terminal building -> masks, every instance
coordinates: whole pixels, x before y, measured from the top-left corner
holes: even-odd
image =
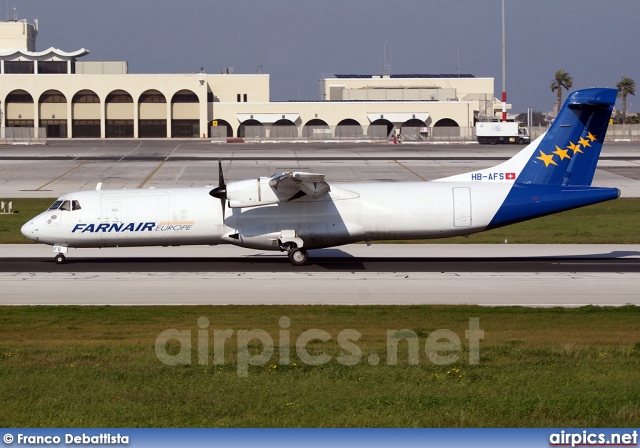
[[[321,80],[321,97],[316,101],[270,101],[269,74],[233,74],[231,69],[219,74],[194,73],[172,74],[129,74],[127,61],[82,61],[90,52],[85,48],[69,51],[52,48],[36,51],[37,23],[14,20],[0,23],[0,120],[4,137],[6,128],[46,128],[46,138],[215,138],[219,139],[236,138],[264,140],[308,139],[321,140],[360,139],[384,139],[399,133],[406,139],[421,140],[442,133],[458,135],[471,128],[478,119],[492,118],[503,106],[494,96],[494,79],[464,75],[335,75]]]

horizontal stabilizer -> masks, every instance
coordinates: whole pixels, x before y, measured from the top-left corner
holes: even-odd
[[[584,206],[598,203],[618,198],[620,194],[620,190],[616,188],[588,187],[566,186],[568,187],[536,185],[515,184],[504,202],[488,226],[486,230],[518,222]]]

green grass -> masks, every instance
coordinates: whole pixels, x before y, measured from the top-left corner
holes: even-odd
[[[562,243],[589,244],[640,244],[640,232],[637,231],[640,220],[640,199],[627,198],[611,201],[561,213],[472,235],[467,238],[460,237],[430,240],[414,240],[400,241],[400,243],[418,243],[493,244],[504,243],[505,239],[510,243],[519,244],[558,244]],[[19,213],[8,215],[0,215],[0,244],[34,243],[21,235],[20,228],[24,223],[50,206],[54,199],[7,199],[13,201],[14,210],[19,210]]]
[[[34,199],[32,198],[20,199],[2,199],[7,203],[11,201],[13,206],[13,214],[0,215],[0,244],[35,243],[23,236],[20,232],[20,228],[30,219],[46,210],[53,203],[55,199],[43,198]]]
[[[638,427],[640,423],[640,308],[631,306],[616,308],[585,307],[580,309],[454,306],[305,306],[188,306],[180,307],[0,307],[0,422],[0,426],[13,427],[231,427],[406,427]],[[333,336],[328,342],[315,341],[308,346],[312,354],[326,352],[333,360],[320,366],[305,365],[292,348],[289,362],[280,364],[278,351],[263,365],[250,366],[246,378],[237,374],[237,330],[263,329],[278,343],[281,316],[289,316],[291,345],[303,331],[317,327]],[[154,346],[158,334],[169,328],[192,331],[194,349],[190,365],[167,366],[156,358]],[[458,362],[447,366],[435,365],[426,358],[424,347],[427,336],[437,329],[451,329],[463,343]],[[405,329],[416,331],[420,342],[419,365],[408,365],[406,341],[399,344],[398,365],[387,365],[386,348],[387,330],[397,331]],[[340,331],[353,328],[363,334],[356,344],[362,351],[362,362],[352,366],[340,365],[335,358],[342,350],[335,340]],[[469,365],[466,335],[470,318],[478,318],[485,336],[480,345],[480,364]],[[208,365],[197,365],[198,320],[202,315],[210,319]],[[225,344],[225,364],[213,365],[213,334],[213,330],[234,329],[233,337]],[[369,354],[378,354],[381,362],[375,366],[367,364]],[[259,354],[263,347],[255,340],[249,346],[252,354]],[[180,350],[175,340],[166,348],[176,354]]]

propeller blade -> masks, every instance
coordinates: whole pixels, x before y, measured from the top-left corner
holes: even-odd
[[[221,205],[222,209],[223,221],[225,217],[226,201],[227,197],[226,185],[224,181],[223,169],[222,168],[221,161],[219,158],[218,162],[219,166],[219,186],[212,190],[208,193],[213,197],[217,198],[221,200]]]
[[[224,176],[222,167],[221,163],[221,159],[218,160],[219,168],[219,186],[222,187],[226,187],[226,185],[224,181]]]

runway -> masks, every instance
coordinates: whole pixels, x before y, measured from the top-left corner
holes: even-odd
[[[129,272],[159,273],[163,272],[182,273],[314,273],[332,272],[415,273],[438,272],[446,273],[455,272],[483,273],[488,272],[510,272],[514,273],[549,272],[579,273],[596,272],[640,272],[640,259],[582,258],[558,258],[554,257],[534,258],[515,258],[507,257],[485,258],[443,258],[425,257],[408,259],[404,258],[354,258],[326,256],[316,254],[306,266],[295,267],[290,264],[286,257],[268,256],[241,258],[155,258],[137,257],[124,259],[104,258],[71,258],[63,265],[56,265],[53,259],[7,258],[0,261],[0,273],[19,272],[42,273],[50,272],[67,273],[106,273]]]
[[[53,264],[50,248],[43,246],[1,246],[4,261],[0,264],[0,304],[5,305],[257,305],[305,304],[380,305],[385,304],[410,305],[475,304],[479,305],[564,306],[640,304],[637,289],[640,279],[640,246],[602,245],[431,245],[353,245],[311,253],[312,263],[301,268],[293,268],[283,255],[264,253],[233,247],[201,247],[94,249],[71,251],[66,265]]]

